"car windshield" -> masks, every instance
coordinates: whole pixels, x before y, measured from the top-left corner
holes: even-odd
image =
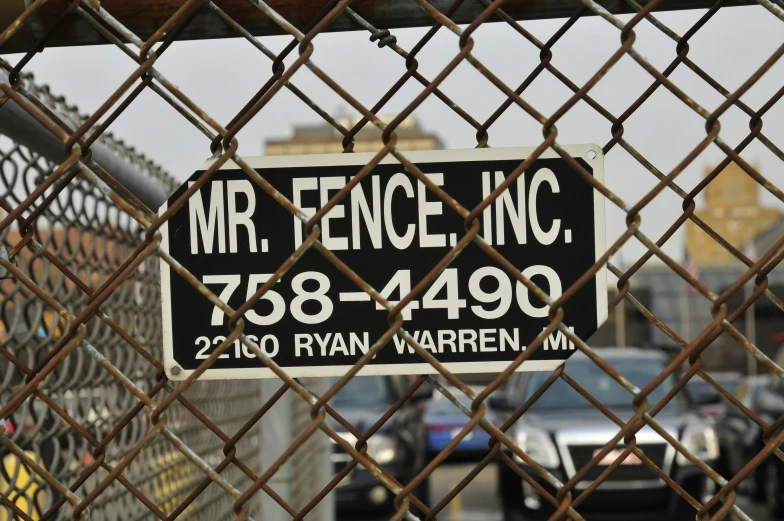
[[[391,400],[389,389],[384,378],[377,376],[357,376],[348,381],[333,398],[332,405],[336,407],[350,407],[371,408],[390,404]],[[338,380],[334,379],[332,385]]]
[[[714,389],[711,385],[698,376],[693,376],[690,380],[687,385],[688,390],[694,399],[701,402],[704,398],[720,396],[720,393]],[[737,386],[737,382],[728,380],[717,380],[717,383],[727,390],[730,394],[734,394]]]
[[[567,362],[565,373],[574,380],[602,404],[608,407],[632,407],[633,395],[589,359]],[[591,404],[564,380],[558,378],[531,407],[538,409],[567,409],[594,408]],[[612,360],[611,365],[622,375],[639,389],[643,388],[663,370],[662,364],[648,360],[630,359]],[[648,402],[652,406],[663,398],[674,386],[676,379],[671,375],[649,395]],[[525,394],[526,400],[540,388],[551,374],[543,372],[532,375],[528,383]],[[683,408],[685,403],[680,393],[669,403]]]

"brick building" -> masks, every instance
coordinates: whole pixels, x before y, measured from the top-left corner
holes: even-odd
[[[782,217],[780,210],[762,205],[760,198],[760,185],[735,163],[731,163],[704,189],[706,206],[695,210],[696,215],[737,249],[741,249],[753,238],[770,227]],[[706,233],[690,219],[686,224],[686,250],[691,259],[700,267],[733,265],[739,263],[724,247]],[[712,169],[707,167],[705,172],[706,176]]]
[[[285,155],[339,153],[343,152],[343,135],[332,126],[326,123],[293,126],[290,137],[283,139],[267,140],[265,148],[265,155]],[[417,119],[410,117],[403,120],[395,131],[398,137],[397,148],[403,151],[427,150],[444,149],[443,144],[438,137],[422,128]],[[354,152],[378,152],[383,146],[381,130],[371,123],[367,123],[354,137]],[[361,117],[337,117],[336,119],[345,129],[351,129],[360,121]],[[383,121],[389,124],[393,117],[379,117]]]

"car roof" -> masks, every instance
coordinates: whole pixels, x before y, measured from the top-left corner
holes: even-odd
[[[448,391],[452,394],[458,397],[465,396],[465,394],[459,389],[453,386],[444,386],[444,389]],[[476,394],[478,394],[485,389],[481,386],[469,385],[468,387]],[[443,394],[436,389],[433,394],[436,399],[441,398],[445,398]]]
[[[665,352],[657,348],[621,347],[598,347],[591,350],[602,359],[612,365],[616,362],[625,361],[646,361],[664,365],[669,362],[670,358]],[[519,372],[511,376],[506,386],[507,392],[512,389],[520,385],[526,385],[532,375],[537,373],[529,372]],[[578,351],[566,361],[567,368],[572,364],[594,363],[582,351]]]
[[[739,381],[744,377],[740,373],[731,371],[709,371],[708,373],[715,381],[720,382],[732,382]],[[697,375],[696,380],[702,381],[705,381]],[[695,377],[692,377],[689,382],[695,381]]]
[[[592,349],[600,358],[610,361],[624,359],[642,359],[664,361],[668,360],[668,356],[661,350],[654,348],[624,347],[601,347]],[[585,360],[589,358],[581,350],[572,356],[569,360]]]

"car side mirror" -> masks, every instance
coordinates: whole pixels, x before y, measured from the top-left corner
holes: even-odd
[[[717,405],[722,403],[723,397],[719,394],[715,394],[711,393],[709,394],[705,394],[692,397],[692,402],[698,406]]]
[[[490,396],[487,401],[488,404],[491,409],[502,411],[509,411],[514,409],[513,405],[506,395],[498,395],[496,396]]]

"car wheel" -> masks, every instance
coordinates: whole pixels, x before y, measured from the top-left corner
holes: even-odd
[[[425,505],[430,506],[430,477],[429,477],[423,481],[417,489],[417,496]]]
[[[427,477],[414,491],[414,495],[425,505],[429,508],[434,506],[430,504],[430,477]],[[424,516],[424,512],[422,512],[412,504],[413,509]]]
[[[750,476],[751,485],[750,488],[750,493],[753,500],[761,502],[765,500],[766,491],[765,490],[765,471],[763,466],[754,470]]]
[[[784,519],[784,507],[782,495],[784,491],[782,491],[782,475],[780,466],[774,461],[770,460],[765,463],[765,481],[764,485],[765,491],[765,500],[770,514],[772,518],[777,520]]]
[[[519,509],[509,508],[504,509],[503,521],[525,521],[525,517],[523,511]]]

